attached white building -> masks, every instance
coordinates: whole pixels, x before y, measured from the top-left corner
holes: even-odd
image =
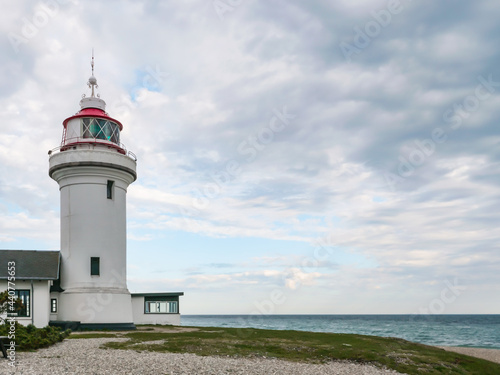
[[[169,293],[132,293],[132,300],[133,318],[135,324],[163,324],[180,325],[179,295],[180,296],[184,294],[181,292],[173,292]]]
[[[22,309],[16,313],[16,320],[23,325],[33,324],[38,327],[43,327],[48,325],[49,321],[56,318],[58,302],[58,284],[60,268],[60,251],[36,251],[14,250],[0,250],[0,291],[7,290],[9,277],[8,270],[8,266],[14,264],[15,270],[15,279],[11,279],[10,287],[16,289],[12,291],[14,296],[22,301],[23,305]]]
[[[127,288],[126,275],[126,195],[128,186],[136,180],[136,156],[121,143],[120,135],[123,125],[105,112],[106,103],[94,93],[97,81],[93,75],[93,60],[92,73],[88,83],[92,90],[90,97],[84,97],[80,102],[81,111],[63,121],[63,136],[61,146],[49,152],[49,176],[59,184],[61,212],[61,251],[24,251],[0,250],[0,290],[6,290],[7,262],[14,262],[16,266],[16,293],[23,301],[25,308],[17,318],[24,324],[34,323],[39,328],[47,324],[94,329],[134,329],[136,324],[180,324],[179,297],[184,293],[178,292],[131,294]]]

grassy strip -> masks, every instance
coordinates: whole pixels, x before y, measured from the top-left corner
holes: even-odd
[[[311,332],[229,328],[195,328],[183,331],[181,327],[162,326],[158,331],[143,331],[150,328],[143,327],[136,331],[127,333],[121,332],[118,337],[129,338],[124,342],[111,342],[103,345],[108,348],[181,353],[192,353],[204,356],[212,355],[238,357],[261,357],[313,363],[322,363],[334,360],[346,360],[383,366],[407,374],[476,374],[481,375],[500,374],[500,365],[485,360],[446,351],[430,346],[410,342],[402,339],[348,334],[318,333]],[[113,337],[113,333],[97,334],[78,334],[73,338],[94,337]]]

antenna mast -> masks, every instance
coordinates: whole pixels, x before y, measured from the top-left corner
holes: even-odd
[[[88,86],[92,89],[91,96],[91,97],[95,97],[95,95],[94,88],[98,88],[97,81],[95,77],[94,76],[94,49],[92,49],[92,57],[91,62],[92,74],[90,78],[89,77]]]

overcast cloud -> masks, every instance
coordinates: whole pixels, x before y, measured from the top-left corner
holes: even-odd
[[[109,114],[124,124],[121,140],[138,158],[138,179],[128,191],[128,274],[130,291],[185,291],[180,310],[184,313],[244,313],[259,312],[298,313],[413,313],[432,306],[431,313],[498,313],[500,306],[499,186],[500,160],[500,6],[496,0],[460,1],[279,1],[220,0],[160,1],[109,1],[47,0],[3,2],[0,25],[0,247],[6,249],[59,249],[59,194],[57,184],[48,177],[48,151],[60,145],[63,120],[77,112],[81,95],[88,92],[91,50],[95,49],[95,74]],[[443,301],[442,293],[450,284],[462,286],[452,290],[457,299]]]

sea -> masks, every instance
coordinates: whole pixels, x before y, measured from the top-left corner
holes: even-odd
[[[415,315],[182,315],[180,323],[184,326],[215,327],[254,328],[277,330],[290,330],[320,332],[347,333],[388,337],[398,337],[409,341],[438,346],[455,346],[500,349],[500,315],[430,315],[419,314]]]

